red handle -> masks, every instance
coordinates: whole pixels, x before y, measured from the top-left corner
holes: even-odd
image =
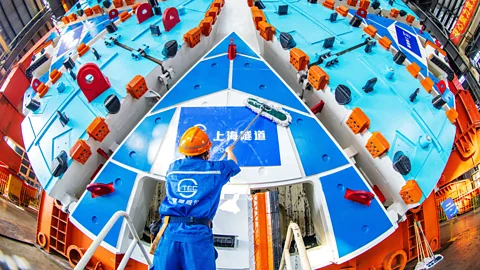
[[[368,191],[356,190],[351,190],[347,188],[344,198],[367,206],[370,206],[371,200],[373,200],[375,196],[374,194]]]

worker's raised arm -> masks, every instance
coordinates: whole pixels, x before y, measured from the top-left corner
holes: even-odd
[[[227,159],[230,160],[231,160],[238,164],[236,157],[233,152],[233,146],[230,146],[226,148],[225,151],[227,154]]]

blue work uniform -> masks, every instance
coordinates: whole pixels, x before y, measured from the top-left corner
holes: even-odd
[[[229,181],[230,177],[234,176],[240,172],[239,166],[233,160],[219,161],[206,161],[199,157],[191,157],[177,160],[170,165],[166,179],[166,189],[167,195],[159,209],[161,217],[170,216],[204,218],[213,220],[219,204],[222,187]],[[173,269],[178,270],[215,269],[216,252],[213,245],[213,236],[212,229],[204,225],[188,225],[184,223],[170,223],[164,233],[154,255],[154,270]]]

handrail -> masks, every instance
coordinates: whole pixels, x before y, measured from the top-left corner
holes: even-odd
[[[140,248],[142,253],[146,260],[150,269],[152,267],[152,263],[146,251],[143,246],[140,242],[140,239],[130,218],[127,212],[123,211],[118,211],[113,215],[101,231],[82,257],[73,270],[83,270],[86,266],[90,260],[96,250],[101,243],[109,232],[118,219],[123,216],[127,223],[128,227],[134,238],[130,244],[119,265],[117,270],[123,270],[136,246],[138,244]]]
[[[292,234],[296,242],[299,254],[301,266],[303,270],[310,270],[311,268],[302,236],[299,226],[295,222],[291,222],[288,228],[286,239],[283,252],[282,251],[282,256],[279,269],[282,270],[284,269],[284,267],[288,270],[292,269],[291,268],[290,254],[289,251],[292,239]]]

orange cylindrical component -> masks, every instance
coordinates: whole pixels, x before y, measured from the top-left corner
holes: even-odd
[[[255,265],[255,269],[269,269],[268,248],[267,223],[266,204],[265,193],[258,193],[254,195],[252,205],[253,203],[253,209],[254,243]]]
[[[137,8],[143,3],[137,3],[133,4],[131,8],[132,8],[132,10],[133,14],[137,14],[136,13]]]
[[[318,90],[322,89],[322,91],[329,82],[329,77],[327,73],[317,65],[313,65],[315,66],[310,67],[308,71],[308,80],[314,89]]]
[[[96,14],[101,14],[102,12],[102,8],[98,5],[96,5],[92,7],[92,11]]]
[[[271,41],[272,40],[274,35],[275,35],[276,29],[271,25],[265,21],[260,21],[258,24],[259,29],[260,33],[260,36],[267,41]]]
[[[392,41],[386,36],[384,36],[378,40],[379,44],[384,48],[387,50],[389,50],[390,46],[392,45]]]
[[[119,15],[119,17],[121,22],[125,22],[127,20],[131,17],[131,14],[129,12],[125,11],[123,12]]]
[[[414,16],[409,14],[409,15],[406,16],[406,21],[411,24],[412,23],[414,22],[415,18]]]
[[[390,16],[394,18],[395,18],[399,15],[400,11],[398,9],[392,8],[390,11]]]
[[[77,19],[77,15],[75,13],[71,13],[68,17],[69,21],[72,22],[76,21]]]
[[[50,74],[49,76],[52,82],[52,84],[55,84],[62,75],[61,71],[60,73],[55,67]]]
[[[135,0],[125,0],[125,2],[127,5],[131,5],[135,4]]]
[[[93,12],[91,8],[85,8],[84,11],[85,15],[88,17],[93,15]]]
[[[70,23],[70,21],[68,17],[67,16],[63,16],[65,17],[61,17],[63,18],[61,19],[64,24],[66,24]]]
[[[138,99],[144,95],[148,89],[146,82],[144,77],[140,75],[137,75],[127,84],[126,89],[127,91],[133,98]]]
[[[123,0],[113,0],[113,4],[115,8],[119,8],[123,6]]]
[[[360,5],[359,7],[361,8],[368,9],[370,5],[370,1],[368,0],[360,0]]]
[[[418,75],[421,69],[416,62],[413,62],[406,67],[408,72],[415,78],[417,78]]]
[[[326,0],[321,4],[325,7],[333,10],[334,9],[335,1],[333,0]]]
[[[354,7],[357,5],[358,1],[359,0],[347,0],[347,4]]]
[[[365,147],[366,147],[369,152],[372,156],[374,158],[378,157],[387,152],[390,146],[388,142],[383,135],[379,132],[373,132]]]
[[[372,25],[369,25],[367,26],[363,29],[365,33],[367,33],[369,36],[374,37],[375,37],[376,33],[377,33],[377,29]]]
[[[83,56],[90,48],[89,46],[83,43],[82,43],[77,47],[77,51],[79,56]]]
[[[348,13],[349,9],[346,6],[340,5],[336,8],[336,10],[341,16],[346,17]]]
[[[294,48],[290,50],[290,64],[298,71],[305,70],[309,62],[309,57],[301,50],[297,48]]]
[[[46,95],[45,94],[49,91],[49,86],[45,85],[43,82],[38,86],[37,91],[39,93],[39,97],[42,98]]]
[[[360,108],[353,108],[352,112],[346,122],[347,126],[351,129],[354,134],[356,134],[360,133],[369,127],[370,123],[370,120]]]
[[[431,79],[430,77],[427,77],[421,81],[421,84],[424,89],[429,93],[430,93],[433,88],[434,83]]]
[[[456,110],[454,109],[456,108],[450,108],[446,113],[447,118],[449,119],[452,124],[455,123],[456,119],[458,118],[458,114]]]
[[[202,35],[207,36],[209,36],[212,30],[213,21],[213,17],[209,16],[207,16],[200,22],[199,27],[201,30]]]
[[[100,117],[96,117],[87,128],[87,130],[86,130],[90,137],[91,137],[100,142],[102,142],[107,135],[108,135],[110,131],[108,126],[104,118]]]

